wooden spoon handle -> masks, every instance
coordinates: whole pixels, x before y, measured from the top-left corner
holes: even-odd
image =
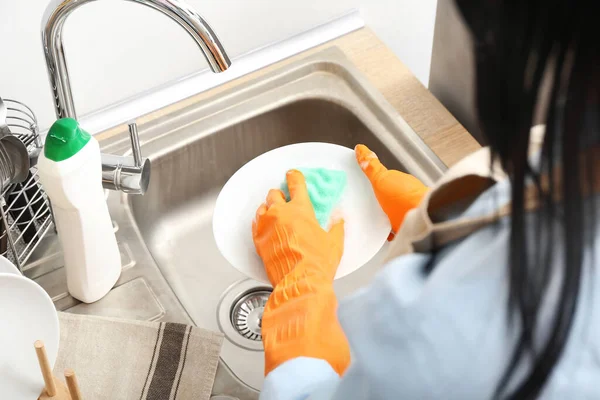
[[[57,391],[54,379],[48,358],[46,353],[44,343],[38,339],[34,344],[38,360],[45,384],[45,389],[48,396],[52,397],[56,395]]]
[[[71,369],[66,369],[64,374],[67,384],[68,389],[72,400],[82,400],[82,398],[77,379],[75,372]]]

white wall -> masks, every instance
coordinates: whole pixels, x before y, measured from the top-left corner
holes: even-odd
[[[81,115],[207,67],[202,55],[193,42],[180,27],[158,12],[131,2],[105,0],[86,5],[73,14],[65,27],[65,45],[77,112]],[[353,8],[359,8],[366,22],[425,84],[428,80],[435,16],[436,0],[187,0],[211,25],[232,57],[285,38],[325,22]],[[0,96],[20,100],[31,106],[38,115],[41,127],[48,127],[55,118],[40,39],[40,21],[48,0],[0,0]]]

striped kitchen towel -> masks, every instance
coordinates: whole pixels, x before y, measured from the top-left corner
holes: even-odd
[[[63,313],[59,313],[61,331],[58,357],[54,367],[55,376],[61,377],[65,368],[73,368],[77,374],[83,398],[91,400],[198,400],[210,398],[223,338],[221,334],[178,323],[133,321]]]

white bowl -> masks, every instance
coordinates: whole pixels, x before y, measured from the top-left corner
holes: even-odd
[[[0,256],[0,273],[8,273],[12,274],[21,275],[21,274],[17,267],[9,260],[3,256]]]
[[[53,367],[58,353],[59,339],[59,323],[57,313],[51,298],[42,288],[33,281],[25,277],[11,273],[0,273],[0,391],[2,399],[21,400],[36,400],[41,393],[44,383],[33,342],[40,339],[44,342],[50,366]]]

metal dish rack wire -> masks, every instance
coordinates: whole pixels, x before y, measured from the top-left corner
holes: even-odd
[[[24,182],[9,185],[3,189],[0,198],[0,212],[1,216],[0,233],[0,253],[15,264],[22,271],[25,264],[37,246],[53,225],[53,217],[48,197],[42,189],[38,176],[37,159],[42,149],[42,145],[37,120],[32,110],[24,104],[14,100],[4,99],[7,109],[7,124],[12,134],[18,138],[26,145],[31,161],[31,168],[27,178]]]

